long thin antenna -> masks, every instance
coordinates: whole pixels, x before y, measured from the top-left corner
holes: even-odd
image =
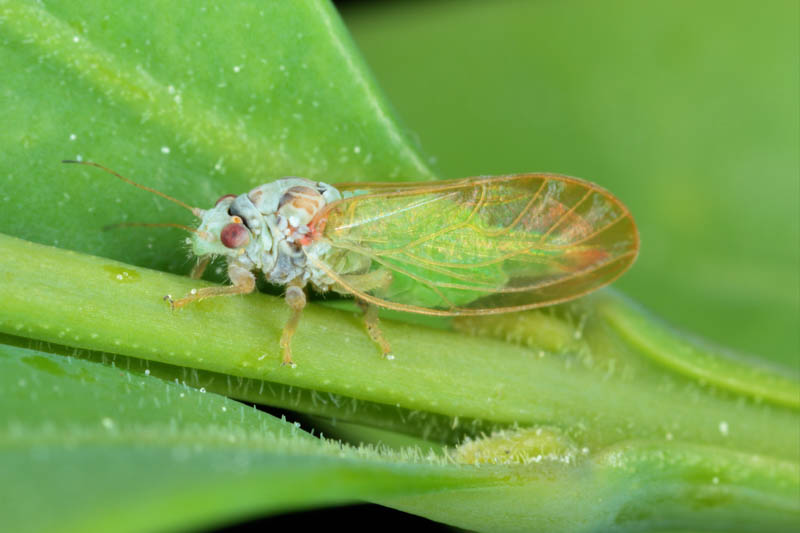
[[[196,234],[205,240],[209,240],[209,236],[207,232],[201,231],[195,228],[175,223],[151,223],[129,222],[123,222],[106,225],[102,229],[105,231],[121,227],[172,227],[182,229]]]
[[[195,217],[202,218],[204,212],[205,211],[199,208],[190,206],[183,202],[166,194],[152,188],[139,184],[98,163],[87,161],[63,160],[62,163],[69,164],[78,164],[96,167],[108,173],[129,184],[162,197],[179,205],[192,212]]]

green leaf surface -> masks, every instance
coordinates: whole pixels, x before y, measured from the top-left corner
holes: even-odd
[[[9,346],[0,346],[0,420],[0,472],[4,484],[3,527],[9,531],[144,531],[192,527],[203,528],[245,516],[392,495],[439,490],[448,486],[486,484],[488,476],[468,476],[456,466],[421,464],[369,450],[352,450],[333,442],[317,440],[298,427],[222,396],[152,377],[134,376],[111,366]]]

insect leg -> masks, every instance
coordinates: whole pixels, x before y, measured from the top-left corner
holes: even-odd
[[[388,342],[385,338],[380,328],[377,306],[356,298],[356,303],[364,312],[364,322],[368,333],[371,339],[381,348],[383,356],[388,359],[393,359],[394,357],[391,352],[391,348]]]
[[[212,256],[208,255],[207,256],[199,257],[196,264],[192,269],[190,276],[193,279],[200,279],[207,267]]]
[[[194,301],[211,297],[228,295],[247,294],[251,292],[255,289],[255,276],[248,270],[234,263],[228,265],[228,275],[233,285],[221,287],[208,287],[200,289],[193,289],[189,295],[177,300],[173,300],[169,294],[163,298],[168,301],[173,309],[180,308]]]
[[[283,349],[283,356],[282,365],[295,365],[292,361],[291,342],[293,336],[296,331],[303,309],[306,304],[306,297],[302,288],[298,285],[291,285],[286,289],[285,301],[293,312],[283,330],[280,342],[280,345]]]
[[[392,282],[391,272],[383,269],[378,269],[365,274],[341,276],[343,283],[363,291],[371,291],[384,289],[390,286]],[[367,331],[372,340],[381,347],[383,356],[388,359],[392,359],[391,348],[380,329],[377,306],[366,302],[357,298],[356,302],[364,312],[364,320]],[[347,291],[346,287],[342,287],[346,293]]]

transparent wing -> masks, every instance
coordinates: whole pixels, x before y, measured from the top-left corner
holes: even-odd
[[[638,232],[629,211],[610,193],[589,182],[560,175],[528,174],[508,176],[482,177],[428,184],[337,184],[345,199],[331,204],[318,219],[318,225],[332,249],[314,262],[329,274],[347,292],[384,307],[426,314],[457,315],[500,313],[548,305],[579,297],[616,279],[634,262],[639,246]]]

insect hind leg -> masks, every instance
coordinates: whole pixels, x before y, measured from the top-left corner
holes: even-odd
[[[391,285],[392,281],[391,272],[384,269],[378,269],[365,274],[342,276],[342,281],[344,285],[342,292],[347,292],[347,286],[351,286],[357,289],[365,292],[386,289]],[[387,359],[394,359],[390,345],[384,336],[380,327],[378,315],[378,306],[360,299],[356,297],[356,302],[364,313],[364,322],[368,333],[370,337],[381,349],[383,356]]]
[[[363,317],[367,332],[372,340],[381,348],[383,357],[390,360],[394,359],[390,345],[383,335],[380,325],[378,315],[378,307],[375,305],[356,298],[357,305],[362,309],[364,313]]]
[[[389,287],[392,282],[392,273],[385,269],[377,269],[363,274],[342,275],[340,283],[334,286],[334,290],[343,294],[353,294],[354,291],[349,289],[350,287],[365,292],[380,291]],[[367,332],[372,340],[380,347],[384,357],[389,360],[394,359],[390,345],[381,331],[378,315],[378,306],[356,297],[356,303],[364,311],[364,321]]]

